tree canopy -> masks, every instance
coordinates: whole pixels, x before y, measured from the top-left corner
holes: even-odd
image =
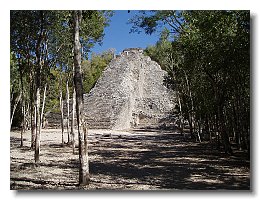
[[[12,98],[11,100],[11,110],[18,99],[21,88],[21,80],[23,80],[24,88],[24,95],[23,99],[27,99],[29,104],[30,94],[32,99],[35,87],[35,79],[37,71],[37,52],[40,60],[41,68],[40,79],[41,81],[40,88],[44,90],[44,84],[48,82],[47,91],[46,112],[58,110],[59,101],[57,97],[59,96],[59,79],[62,78],[64,80],[69,79],[70,91],[72,94],[72,79],[73,57],[73,11],[11,11],[10,15],[11,25],[10,35],[11,37],[11,85],[10,90]],[[82,12],[82,17],[80,31],[81,31],[82,59],[86,64],[91,47],[96,43],[101,44],[104,34],[104,28],[109,25],[109,19],[114,13],[110,11],[103,11],[87,10]],[[89,86],[85,77],[84,86],[85,92],[87,92],[92,88],[94,83],[104,68],[104,63],[101,67],[98,62],[92,69],[92,73],[97,74],[90,80],[91,84]],[[14,126],[20,126],[21,122],[21,103],[18,102],[17,108],[14,113]],[[62,81],[62,89],[64,95],[66,92],[66,82]],[[40,32],[42,32],[41,38],[42,42],[40,44]],[[37,42],[39,50],[37,51]]]
[[[228,153],[232,153],[229,141],[230,136],[234,138],[239,146],[249,150],[250,114],[250,15],[249,11],[152,11],[150,12],[142,12],[132,20],[133,24],[133,30],[144,30],[147,34],[151,34],[157,30],[161,30],[161,38],[156,45],[148,47],[145,52],[153,59],[161,64],[161,66],[168,71],[168,75],[166,83],[172,87],[176,92],[178,97],[180,117],[189,121],[191,134],[195,130],[202,132],[201,127],[208,132],[213,131],[216,135],[220,134],[225,149]]]

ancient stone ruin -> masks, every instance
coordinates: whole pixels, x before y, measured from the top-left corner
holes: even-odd
[[[130,48],[124,50],[120,55],[115,57],[103,72],[103,74],[89,94],[84,95],[84,106],[85,116],[89,128],[102,129],[126,129],[137,126],[146,126],[150,124],[157,124],[170,116],[175,104],[174,101],[174,95],[163,83],[166,72],[160,68],[160,66],[149,57],[143,55],[143,50],[139,48]]]
[[[84,94],[84,110],[85,118],[90,129],[116,129],[120,130],[135,127],[159,126],[164,124],[165,121],[169,126],[169,121],[174,122],[172,111],[175,106],[174,99],[174,93],[163,84],[166,73],[161,67],[148,56],[143,55],[143,50],[139,48],[127,48],[119,55],[115,56],[109,65],[105,69],[102,75],[97,82],[94,88],[93,87],[89,94]],[[48,127],[60,128],[61,118],[61,113],[50,112],[45,114],[48,122]],[[64,100],[64,127],[66,127],[67,119],[67,106]],[[70,101],[70,116],[72,113],[72,101]]]

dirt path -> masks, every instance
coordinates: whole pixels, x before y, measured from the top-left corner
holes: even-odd
[[[244,155],[240,152],[235,152],[235,156],[226,156],[213,149],[206,143],[194,143],[186,141],[177,133],[173,132],[163,132],[156,130],[133,130],[129,132],[115,131],[89,130],[90,148],[90,162],[91,184],[83,189],[148,190],[156,190],[167,189],[180,190],[184,189],[189,190],[228,189],[235,190],[239,189],[246,190],[250,190],[250,164],[249,160],[244,159]],[[78,187],[78,155],[73,155],[71,147],[67,146],[61,147],[61,130],[48,129],[50,130],[43,130],[41,138],[41,153],[40,157],[41,163],[37,166],[33,165],[34,152],[29,149],[30,143],[30,131],[26,132],[24,138],[24,147],[20,147],[19,132],[11,132],[10,136],[11,152],[11,177],[10,188],[17,190],[42,189],[82,189]]]

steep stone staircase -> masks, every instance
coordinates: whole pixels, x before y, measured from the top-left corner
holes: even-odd
[[[121,55],[114,58],[106,68],[94,87],[89,94],[84,94],[84,113],[86,121],[90,129],[127,129],[136,126],[149,126],[158,124],[160,120],[165,118],[170,115],[175,105],[174,100],[174,93],[165,87],[163,83],[166,72],[162,70],[158,64],[150,59],[148,56],[144,56],[141,49],[135,48],[131,48],[123,51]],[[51,123],[57,127],[60,122],[60,114],[52,114],[49,118],[49,125]],[[67,106],[65,101],[64,104],[64,119],[67,119]],[[72,103],[70,100],[70,116],[72,111]]]
[[[102,77],[97,81],[96,85],[84,99],[84,107],[86,119],[90,128],[115,129],[127,129],[145,121],[151,123],[156,123],[168,113],[170,113],[174,105],[174,96],[163,84],[164,77],[166,72],[162,70],[159,65],[148,57],[143,55],[140,49],[128,49],[123,52],[121,56],[114,59],[104,71]]]

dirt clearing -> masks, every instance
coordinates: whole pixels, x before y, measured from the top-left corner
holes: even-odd
[[[191,190],[213,190],[217,189],[226,190],[250,190],[250,161],[246,159],[242,152],[236,151],[234,156],[228,156],[212,148],[207,142],[197,143],[186,141],[178,133],[166,131],[138,129],[127,131],[89,130],[89,139],[90,143],[89,148],[91,181],[90,185],[83,188],[78,186],[78,167],[79,163],[78,155],[74,155],[70,146],[67,145],[61,146],[61,130],[57,129],[42,130],[41,139],[40,163],[36,166],[34,163],[34,152],[30,148],[30,131],[27,131],[24,136],[24,147],[20,147],[20,132],[11,132],[10,137],[10,150],[11,162],[10,187],[14,190],[33,190],[37,189],[60,190],[70,190],[79,189],[94,190],[98,189],[107,190]]]

